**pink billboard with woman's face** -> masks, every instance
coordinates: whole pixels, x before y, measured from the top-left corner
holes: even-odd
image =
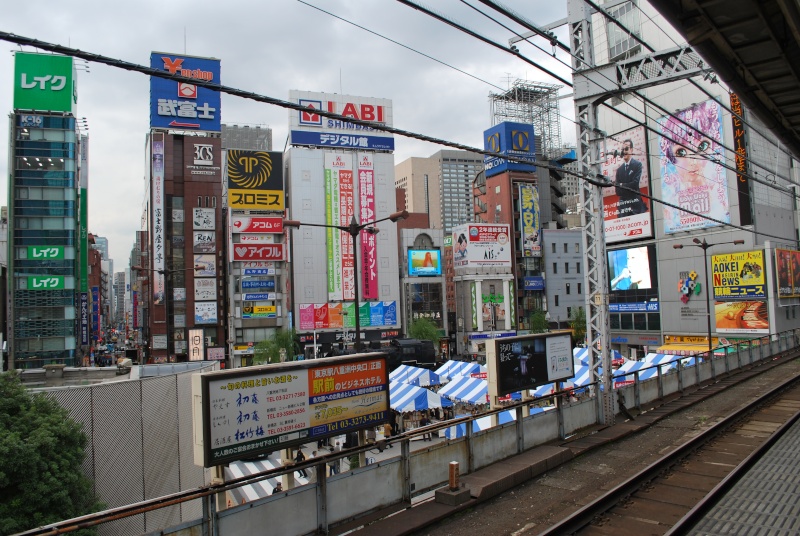
[[[726,169],[721,164],[725,158],[723,146],[722,115],[721,107],[715,100],[709,100],[680,111],[673,115],[660,118],[659,123],[661,133],[659,137],[660,161],[661,199],[679,207],[663,206],[664,230],[667,234],[682,231],[707,228],[731,222]]]

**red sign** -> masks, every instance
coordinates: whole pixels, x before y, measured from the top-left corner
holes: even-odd
[[[489,373],[485,372],[480,372],[478,373],[470,373],[470,377],[472,378],[487,379]]]
[[[284,260],[284,255],[283,244],[244,245],[240,244],[235,244],[233,248],[233,261],[248,261],[252,260],[271,261],[279,261]]]
[[[282,218],[276,217],[250,217],[234,216],[232,219],[232,231],[235,233],[283,233],[283,222]]]

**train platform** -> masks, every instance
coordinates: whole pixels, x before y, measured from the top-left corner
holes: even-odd
[[[640,413],[631,410],[633,419],[623,420],[618,416],[618,422],[610,426],[597,425],[584,429],[582,433],[567,440],[555,441],[532,449],[461,477],[462,486],[469,489],[469,500],[457,505],[449,505],[438,502],[431,498],[412,507],[397,505],[382,512],[377,512],[369,517],[375,520],[363,519],[332,529],[331,534],[351,533],[360,536],[397,536],[413,534],[459,512],[467,510],[575,458],[588,451],[613,443],[647,428],[667,417],[711,397],[732,385],[746,380],[761,373],[764,369],[747,369],[719,378],[715,382],[688,389],[681,395],[662,400],[660,405],[649,407]]]
[[[753,466],[709,511],[687,534],[694,535],[748,535],[771,536],[800,534],[800,466],[797,462],[800,452],[800,421],[796,421]]]

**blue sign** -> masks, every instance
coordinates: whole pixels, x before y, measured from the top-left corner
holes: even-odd
[[[545,282],[544,277],[538,276],[523,277],[523,290],[536,290],[540,291],[545,289]]]
[[[92,314],[91,329],[92,333],[97,334],[99,330],[100,319],[99,316],[99,304],[100,300],[99,287],[97,286],[91,286],[92,302]]]
[[[185,130],[212,131],[221,131],[220,92],[191,84],[162,78],[150,77],[150,128],[161,128]],[[155,52],[151,54],[150,67],[171,74],[220,84],[220,60],[176,55]]]
[[[533,125],[511,122],[504,122],[484,131],[484,150],[495,154],[498,156],[483,156],[486,178],[508,171],[535,172],[535,142]],[[531,162],[531,164],[527,164],[515,162],[510,162],[501,156],[511,156]]]
[[[511,331],[509,332],[494,332],[494,337],[492,337],[491,333],[477,333],[471,334],[467,337],[471,340],[478,340],[494,338],[496,339],[498,338],[511,337],[516,336],[516,331]]]
[[[355,133],[346,134],[302,131],[292,131],[291,132],[291,145],[299,145],[327,147],[335,147],[355,149],[388,150],[394,151],[394,138],[389,137],[369,136]]]
[[[243,280],[242,283],[242,288],[261,288],[273,290],[275,289],[275,280]]]
[[[275,275],[275,268],[244,268],[244,275]]]
[[[243,301],[256,301],[273,300],[277,300],[277,293],[252,293],[250,294],[244,294]]]
[[[636,303],[609,303],[609,312],[613,312],[617,313],[622,312],[660,312],[660,307],[659,302],[640,302]]]

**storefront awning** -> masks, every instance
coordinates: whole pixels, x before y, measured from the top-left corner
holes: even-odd
[[[674,344],[666,344],[659,347],[658,346],[657,353],[662,354],[666,354],[680,356],[691,356],[708,352],[708,346],[706,345],[672,343]]]

